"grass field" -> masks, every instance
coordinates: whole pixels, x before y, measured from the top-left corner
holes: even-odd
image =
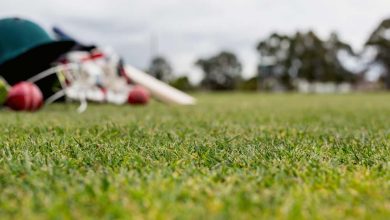
[[[174,107],[155,102],[148,106],[141,108],[92,105],[85,114],[76,114],[76,105],[54,105],[36,113],[17,113],[6,111],[0,111],[0,218],[28,219],[59,218],[94,219],[98,217],[110,218],[159,219],[173,218],[182,219],[256,219],[260,218],[295,219],[390,219],[390,94],[344,95],[307,95],[207,94],[198,95],[199,105],[192,107]]]

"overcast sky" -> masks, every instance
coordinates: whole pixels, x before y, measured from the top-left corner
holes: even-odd
[[[249,76],[254,74],[257,63],[256,43],[274,31],[286,33],[292,33],[298,30],[314,29],[320,36],[327,37],[332,30],[337,31],[343,40],[350,42],[358,51],[369,35],[382,19],[390,16],[390,0],[0,0],[0,17],[15,16],[30,18],[46,27],[54,25],[61,27],[71,35],[87,43],[93,43],[112,46],[129,63],[141,68],[146,68],[154,51],[167,57],[178,74],[189,74],[194,81],[198,80],[201,76],[198,70],[193,66],[198,57],[208,57],[215,54],[221,50],[228,50],[236,53],[244,65],[244,75]],[[150,42],[157,42],[156,46],[152,47]]]

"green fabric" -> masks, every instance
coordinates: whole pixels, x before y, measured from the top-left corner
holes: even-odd
[[[8,92],[7,90],[7,86],[5,82],[0,78],[0,106],[4,104],[6,100]]]
[[[5,62],[16,57],[33,48],[44,44],[53,42],[49,35],[39,26],[33,22],[21,19],[13,18],[9,18],[5,19],[0,19],[0,65]]]

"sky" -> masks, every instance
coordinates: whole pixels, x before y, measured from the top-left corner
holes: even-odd
[[[390,17],[390,0],[65,0],[0,0],[0,17],[16,16],[31,19],[48,29],[54,25],[60,27],[72,36],[83,42],[112,47],[124,58],[126,62],[142,69],[146,69],[154,55],[164,55],[172,65],[177,75],[189,75],[193,82],[199,81],[202,76],[201,72],[194,64],[197,59],[210,57],[223,50],[231,51],[237,54],[244,67],[243,75],[249,77],[255,74],[258,61],[258,55],[255,49],[257,43],[275,31],[286,34],[312,29],[322,37],[326,39],[332,31],[336,31],[344,41],[350,42],[355,49],[359,52],[370,34],[383,19]]]

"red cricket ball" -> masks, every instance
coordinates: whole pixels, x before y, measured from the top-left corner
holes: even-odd
[[[9,90],[9,92],[7,98],[6,105],[12,109],[18,111],[35,111],[42,107],[43,103],[43,97],[42,93],[38,87],[34,84],[29,82],[21,82],[16,84]]]
[[[130,92],[128,98],[128,102],[129,104],[138,105],[144,105],[148,103],[150,98],[150,94],[148,90],[141,86],[135,86]]]

